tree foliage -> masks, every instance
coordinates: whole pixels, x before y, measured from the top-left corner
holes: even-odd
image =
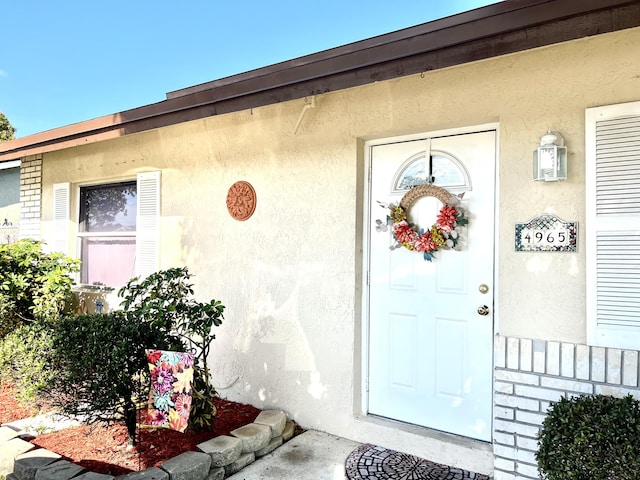
[[[0,244],[0,300],[0,338],[26,322],[31,322],[35,320],[54,321],[60,316],[66,304],[70,300],[73,281],[71,275],[79,270],[79,261],[60,253],[47,254],[42,249],[42,242],[26,239],[12,244]]]
[[[15,139],[15,135],[16,129],[12,125],[6,116],[0,111],[0,142],[11,140]]]
[[[196,301],[193,297],[193,286],[190,282],[191,275],[186,268],[174,268],[154,273],[143,280],[133,279],[118,293],[124,297],[122,306],[126,314],[132,318],[140,318],[160,328],[177,336],[189,351],[195,354],[193,395],[190,419],[190,427],[201,431],[210,429],[216,412],[213,401],[216,391],[211,382],[211,374],[207,363],[212,341],[216,338],[211,329],[221,325],[225,308],[220,301],[213,299],[205,303]]]
[[[126,230],[135,230],[135,225],[131,226],[120,225],[117,220],[119,215],[128,216],[132,213],[127,210],[128,201],[135,200],[137,193],[137,187],[135,182],[129,183],[96,187],[87,190],[83,196],[83,209],[86,213],[87,229],[93,231]],[[131,217],[135,220],[135,211]]]

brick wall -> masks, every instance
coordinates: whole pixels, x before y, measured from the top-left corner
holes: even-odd
[[[20,187],[20,198],[21,210],[19,226],[19,238],[27,238],[40,239],[41,197],[42,165],[42,159],[40,155],[27,157],[21,161]]]
[[[537,448],[537,436],[550,403],[559,400],[561,396],[571,396],[585,394],[611,394],[617,396],[631,394],[640,399],[638,386],[639,370],[639,352],[635,351],[596,347],[578,344],[497,336],[495,342],[494,411],[494,476],[495,480],[520,479],[538,479],[535,452]]]

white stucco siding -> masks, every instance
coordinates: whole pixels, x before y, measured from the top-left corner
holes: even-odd
[[[636,59],[640,46],[640,29],[635,29],[318,96],[315,107],[307,110],[296,134],[294,128],[306,102],[299,100],[191,122],[131,136],[43,155],[43,232],[50,235],[52,184],[69,181],[76,187],[84,183],[131,178],[140,171],[162,170],[161,267],[186,265],[195,276],[197,296],[204,300],[215,297],[227,306],[224,325],[219,329],[210,360],[221,395],[267,408],[282,408],[305,427],[320,429],[357,440],[382,444],[420,455],[427,444],[431,459],[485,472],[491,456],[446,448],[442,442],[425,441],[419,435],[357,420],[360,363],[362,227],[365,169],[363,140],[497,122],[499,126],[496,307],[499,332],[507,336],[585,343],[585,265],[584,108],[640,99],[640,67]],[[514,247],[514,224],[546,212],[580,224],[578,253],[516,253]],[[569,180],[548,185],[531,181],[531,152],[546,129],[560,130],[569,148]],[[239,223],[228,215],[225,202],[228,188],[239,179],[252,183],[257,195],[257,207],[251,219]]]

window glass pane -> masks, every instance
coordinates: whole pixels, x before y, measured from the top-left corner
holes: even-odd
[[[135,275],[135,238],[131,237],[84,237],[82,241],[82,268],[81,281],[86,284],[103,285],[114,287],[122,286]]]
[[[432,157],[431,170],[434,184],[445,187],[462,186],[466,186],[465,176],[461,170],[459,165],[446,156],[435,154]],[[414,186],[429,183],[427,178],[429,168],[427,160],[425,156],[421,156],[407,165],[400,174],[394,187],[396,191],[407,190]]]
[[[17,168],[0,169],[0,208],[20,203],[20,167],[15,167]],[[0,219],[1,223],[3,219]]]
[[[445,157],[436,155],[432,157],[432,174],[435,179],[434,183],[438,185],[454,186],[459,185],[465,185],[465,179],[459,167],[449,159]]]
[[[84,227],[83,232],[113,232],[136,231],[136,182],[118,184],[84,188],[81,192],[82,203]]]
[[[0,244],[14,243],[17,239],[18,227],[20,216],[20,167],[4,169],[0,168]]]
[[[395,186],[396,190],[407,190],[414,186],[427,183],[426,179],[427,175],[427,164],[425,156],[420,158],[407,166],[400,176],[399,180]]]
[[[86,187],[81,188],[80,230],[83,234],[80,239],[82,268],[81,273],[81,283],[103,285],[116,288],[122,286],[135,275],[136,227],[137,208],[136,204],[137,192],[137,182],[123,182],[123,183]]]

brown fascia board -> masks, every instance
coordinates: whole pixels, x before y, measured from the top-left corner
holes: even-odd
[[[640,26],[640,0],[506,0],[501,2],[460,14],[228,77],[168,93],[166,100],[125,111],[39,133],[0,144],[0,162],[109,139],[184,122],[310,96],[461,64],[599,34]]]

